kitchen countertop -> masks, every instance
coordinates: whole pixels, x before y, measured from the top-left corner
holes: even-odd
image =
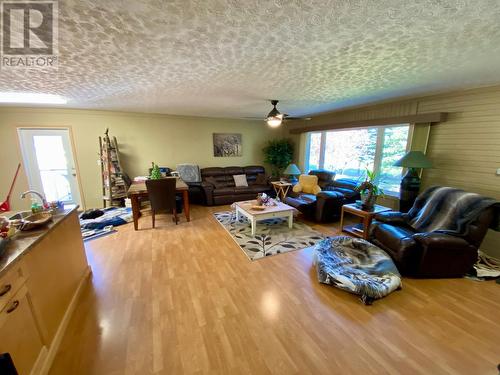
[[[64,212],[54,215],[48,224],[38,230],[24,231],[18,231],[15,236],[11,239],[7,245],[5,253],[0,258],[0,278],[5,273],[18,261],[26,254],[40,241],[63,221],[69,215],[78,209],[78,206],[70,209],[64,210]]]

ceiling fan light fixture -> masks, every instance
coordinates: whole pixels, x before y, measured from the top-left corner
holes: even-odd
[[[278,116],[271,116],[267,117],[266,122],[268,125],[269,126],[273,128],[279,127],[282,123],[282,115],[281,118],[278,114]]]

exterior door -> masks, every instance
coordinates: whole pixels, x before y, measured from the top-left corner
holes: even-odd
[[[43,192],[48,201],[61,201],[68,205],[79,205],[81,201],[78,183],[76,166],[70,138],[69,129],[25,128],[18,129],[20,142],[25,168],[28,178],[30,189]]]

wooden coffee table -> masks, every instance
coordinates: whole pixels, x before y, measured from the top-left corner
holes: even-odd
[[[347,204],[342,206],[340,225],[342,231],[350,234],[364,239],[368,239],[369,233],[369,229],[374,216],[378,213],[386,211],[390,211],[393,209],[379,205],[375,205],[372,210],[365,210],[354,203],[352,204]],[[361,228],[359,228],[359,225],[349,225],[344,227],[344,213],[352,214],[361,218]]]
[[[251,225],[252,232],[252,236],[255,236],[257,220],[258,221],[274,218],[288,218],[288,223],[289,229],[292,229],[293,225],[293,213],[296,209],[281,202],[276,202],[276,206],[268,206],[263,210],[256,210],[251,208],[258,203],[254,200],[250,201],[235,202],[235,207],[237,219],[238,221],[241,215],[245,217],[250,221]]]

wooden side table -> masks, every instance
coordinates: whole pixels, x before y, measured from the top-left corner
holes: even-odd
[[[340,226],[342,231],[350,234],[364,239],[368,239],[369,231],[370,226],[374,216],[378,213],[386,211],[390,211],[393,209],[379,205],[375,205],[372,210],[368,211],[363,209],[356,204],[348,204],[342,206]],[[346,213],[357,216],[361,218],[361,225],[349,225],[344,227],[344,214]]]
[[[287,195],[290,188],[293,184],[288,182],[276,181],[270,182],[273,186],[276,193],[277,197],[281,199],[281,201],[284,201]]]

